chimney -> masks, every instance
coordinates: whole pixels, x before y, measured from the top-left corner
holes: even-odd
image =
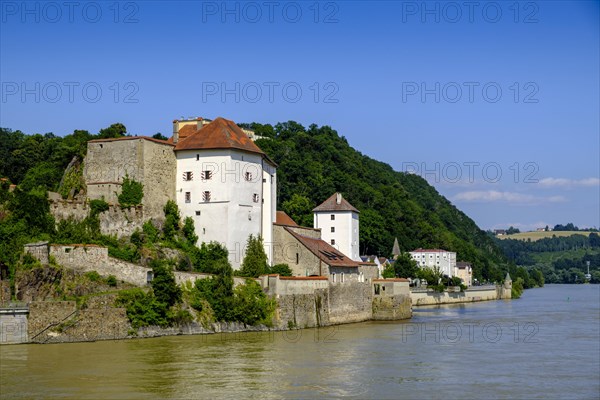
[[[173,136],[172,134],[173,140],[173,144],[177,144],[178,143],[179,135],[179,121],[177,120],[173,120]]]
[[[337,194],[336,192],[336,204],[340,205],[342,200],[342,194],[338,192]]]
[[[205,122],[203,118],[202,117],[198,117],[196,118],[197,122],[197,126],[196,130],[198,131],[199,130],[204,126]]]

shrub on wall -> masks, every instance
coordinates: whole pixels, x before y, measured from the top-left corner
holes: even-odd
[[[141,183],[129,178],[127,174],[123,179],[122,188],[121,192],[118,197],[119,204],[123,207],[128,207],[140,205],[142,201],[143,195],[143,186]]]

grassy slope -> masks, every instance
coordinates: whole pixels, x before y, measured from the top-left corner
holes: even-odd
[[[505,239],[524,240],[530,239],[532,241],[536,241],[540,239],[546,238],[550,238],[554,236],[561,237],[571,236],[577,234],[588,236],[592,232],[580,231],[561,231],[539,232],[524,232],[516,234],[498,236],[498,239],[505,240]]]

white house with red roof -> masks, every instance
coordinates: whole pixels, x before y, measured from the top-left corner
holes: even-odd
[[[455,275],[456,263],[456,252],[447,251],[442,249],[424,249],[420,248],[410,252],[411,256],[417,263],[420,268],[439,268],[442,273],[443,274],[451,277]]]
[[[192,216],[199,242],[215,241],[226,245],[229,252],[229,259],[235,269],[239,268],[243,259],[244,251],[249,235],[262,236],[269,262],[272,262],[272,227],[276,217],[276,165],[248,136],[235,122],[222,118],[218,118],[209,122],[200,118],[195,121],[173,121],[173,136],[169,141],[174,144],[174,150],[176,158],[176,200],[183,218]]]
[[[313,209],[314,221],[314,228],[320,229],[322,233],[321,238],[342,253],[346,255],[351,259],[358,262],[362,261],[359,254],[359,211],[344,198],[341,193],[335,193],[318,206]]]

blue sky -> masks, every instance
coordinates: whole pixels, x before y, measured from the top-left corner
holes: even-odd
[[[0,126],[31,133],[69,134],[75,129],[98,130],[115,122],[123,122],[133,135],[169,134],[172,120],[181,116],[225,117],[236,121],[272,123],[294,119],[306,126],[312,123],[332,125],[359,151],[401,170],[424,175],[438,190],[485,229],[513,225],[525,229],[570,222],[580,226],[600,226],[599,2],[498,2],[378,2],[78,2],[68,7],[64,2],[1,2],[0,79],[2,84]]]

